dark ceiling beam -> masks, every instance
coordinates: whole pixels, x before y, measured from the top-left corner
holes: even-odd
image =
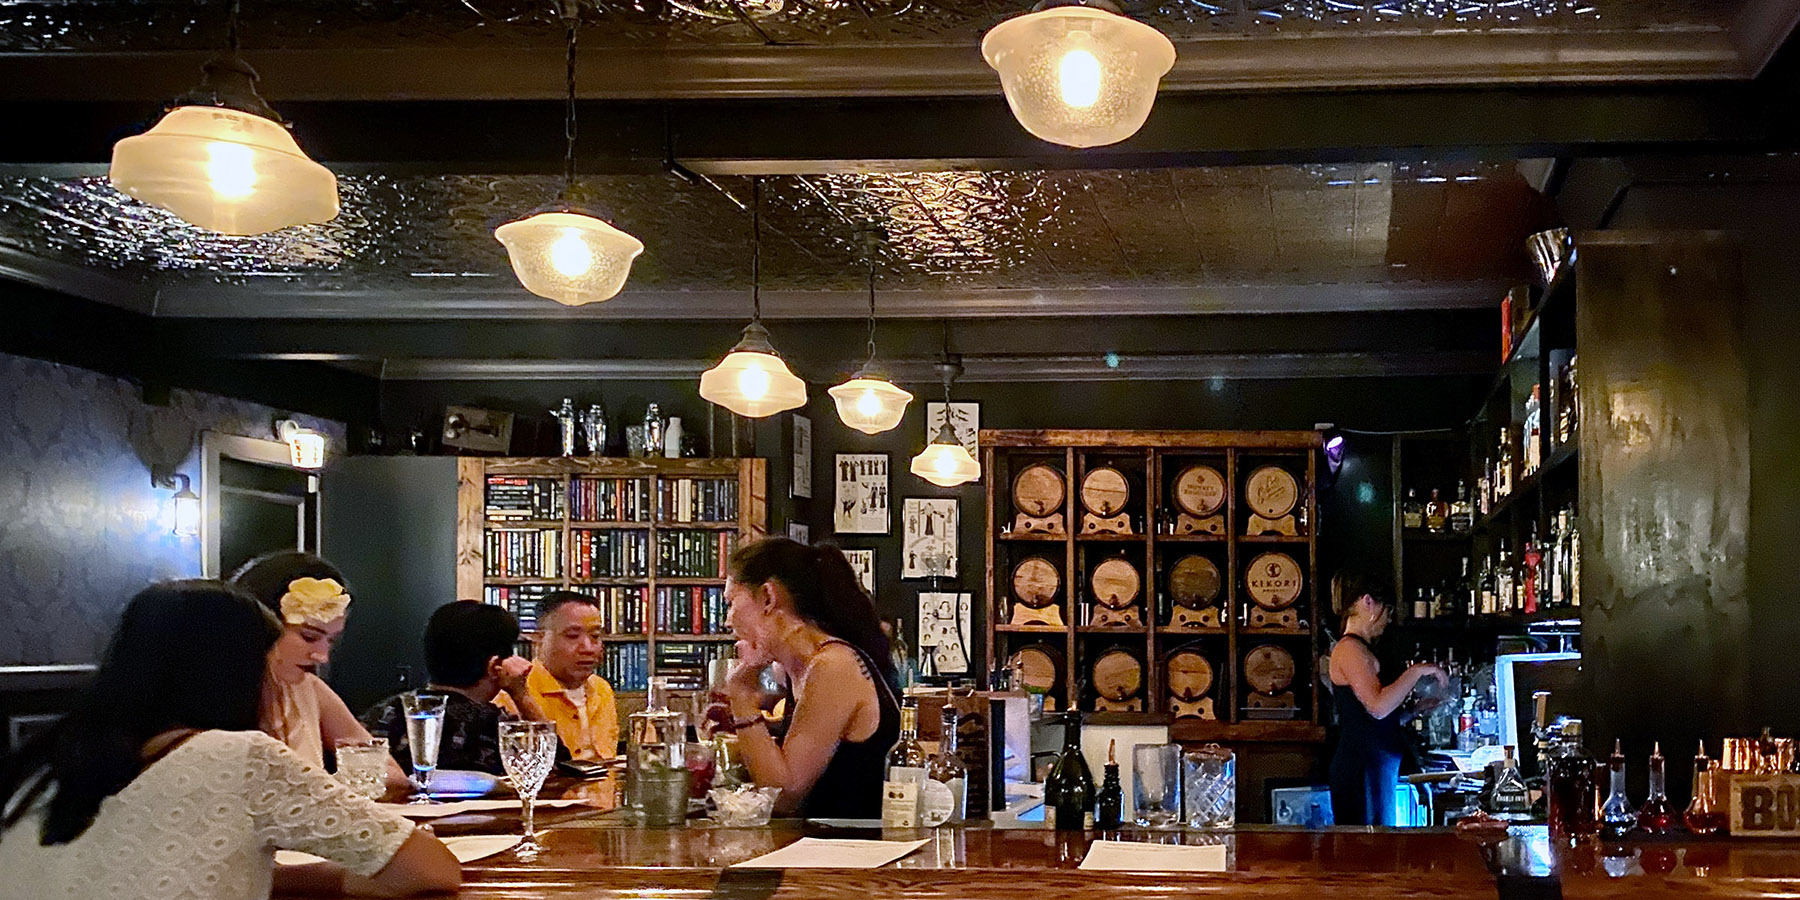
[[[1164,94],[1141,132],[1116,146],[1077,151],[1046,144],[1021,131],[1000,97],[649,103],[587,101],[582,106],[580,165],[582,172],[632,174],[661,170],[671,156],[696,173],[767,174],[889,170],[1113,168],[1444,158],[1613,155],[1650,150],[1728,152],[1785,148],[1795,142],[1786,97],[1758,82],[1616,87]],[[343,172],[367,169],[394,174],[467,173],[558,173],[562,154],[559,108],[544,101],[389,102],[319,101],[281,104],[307,151]],[[161,110],[155,102],[0,102],[2,120],[33,124],[0,131],[0,163],[104,164],[116,139],[148,126]]]

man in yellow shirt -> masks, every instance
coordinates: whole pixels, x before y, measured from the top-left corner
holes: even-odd
[[[615,695],[610,683],[593,673],[601,657],[605,632],[597,599],[572,591],[557,591],[546,597],[538,617],[537,655],[526,680],[526,689],[545,714],[555,723],[560,740],[573,758],[587,760],[610,758],[618,754],[619,726]],[[503,693],[497,700],[504,708],[513,709]]]

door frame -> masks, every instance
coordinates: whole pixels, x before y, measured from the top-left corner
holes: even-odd
[[[206,578],[221,578],[219,517],[221,488],[219,482],[221,459],[227,458],[249,463],[292,470],[307,474],[307,493],[313,496],[313,534],[320,535],[322,505],[318,500],[320,481],[318,473],[293,466],[287,445],[283,442],[208,431],[201,431],[201,473],[203,514],[201,518],[202,576]]]

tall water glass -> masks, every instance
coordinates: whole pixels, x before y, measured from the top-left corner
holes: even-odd
[[[349,740],[340,740],[335,743],[336,777],[354,793],[372,799],[380,799],[385,792],[386,767],[389,756],[389,744],[386,738],[376,737],[367,741]]]
[[[435,803],[430,790],[431,777],[437,765],[447,699],[445,694],[420,691],[402,695],[403,706],[407,718],[408,738],[413,770],[419,782],[420,791],[410,802],[422,804]]]
[[[1181,814],[1180,785],[1181,763],[1181,748],[1177,743],[1139,744],[1133,746],[1135,823],[1141,827],[1164,828],[1179,825]]]
[[[499,741],[502,764],[519,795],[522,803],[523,839],[515,849],[516,855],[522,859],[533,859],[542,850],[536,839],[534,824],[534,801],[554,763],[558,739],[553,722],[517,721],[502,721],[499,726]]]
[[[1183,777],[1186,797],[1186,818],[1189,828],[1228,829],[1235,827],[1236,800],[1235,757],[1231,750],[1215,744],[1209,744],[1185,754]]]

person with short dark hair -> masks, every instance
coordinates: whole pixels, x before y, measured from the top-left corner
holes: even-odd
[[[587,594],[566,590],[549,593],[541,603],[535,657],[523,693],[537,703],[548,720],[555,722],[560,742],[578,760],[600,760],[617,755],[620,730],[613,686],[594,672],[602,657],[605,629],[597,598]]]
[[[506,714],[495,702],[503,691],[514,702],[511,708],[527,719],[545,720],[541,709],[524,685],[532,664],[513,653],[520,630],[512,613],[498,606],[466,600],[441,605],[429,618],[424,633],[424,648],[429,682],[426,689],[447,694],[438,761],[439,768],[504,774],[498,743],[498,724]],[[374,733],[387,738],[394,761],[411,772],[411,756],[402,694],[396,694],[374,705],[363,714],[362,721]]]
[[[1392,606],[1381,587],[1358,573],[1340,571],[1331,581],[1332,609],[1341,621],[1343,637],[1332,647],[1328,670],[1333,703],[1341,730],[1339,744],[1330,766],[1331,799],[1335,825],[1393,825],[1394,795],[1403,746],[1400,709],[1421,679],[1433,678],[1447,684],[1447,676],[1439,666],[1415,663],[1390,685],[1381,685],[1378,662],[1372,647],[1391,618]]]

